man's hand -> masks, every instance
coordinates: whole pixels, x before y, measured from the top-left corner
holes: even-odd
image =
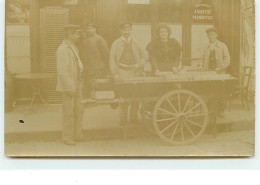
[[[218,73],[220,73],[223,69],[219,67],[214,70]]]
[[[199,63],[197,66],[198,70],[201,71],[203,70],[203,64]]]
[[[117,81],[119,80],[119,75],[117,74],[114,75],[114,80]]]
[[[142,67],[142,65],[140,64],[134,64],[132,68],[132,71],[136,71],[138,69]]]
[[[80,68],[80,69],[81,74],[84,70],[84,68]]]
[[[84,70],[84,67],[81,61],[79,63],[79,67],[81,74]]]

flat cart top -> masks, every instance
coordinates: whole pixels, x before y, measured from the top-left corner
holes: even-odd
[[[159,97],[168,92],[177,89],[184,89],[192,91],[202,96],[213,97],[215,98],[225,96],[233,92],[237,81],[237,79],[228,74],[218,74],[215,72],[182,72],[178,74],[167,73],[163,73],[162,76],[156,77],[136,77],[128,79],[123,80],[119,80],[115,82],[115,89],[117,96],[124,98],[145,97]]]

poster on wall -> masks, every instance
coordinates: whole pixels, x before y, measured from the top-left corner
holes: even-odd
[[[64,5],[74,5],[78,4],[78,0],[64,0]]]
[[[128,4],[149,4],[150,2],[150,0],[128,0]]]
[[[192,22],[195,23],[208,24],[212,23],[214,18],[214,15],[213,10],[214,12],[213,5],[213,1],[211,0],[195,0],[193,1],[193,5]]]
[[[21,24],[28,23],[29,21],[29,9],[30,7],[29,0],[8,0],[7,2],[6,0],[7,6],[6,11],[7,23],[12,24]]]

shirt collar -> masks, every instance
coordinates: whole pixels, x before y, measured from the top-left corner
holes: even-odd
[[[130,37],[126,39],[126,38],[122,36],[121,39],[121,40],[125,42],[130,43],[132,39],[132,37]]]
[[[211,48],[212,46],[215,47],[220,47],[218,46],[219,42],[218,40],[213,43],[209,43],[208,48]]]

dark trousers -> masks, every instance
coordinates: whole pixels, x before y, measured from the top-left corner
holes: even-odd
[[[123,122],[127,122],[129,120],[130,121],[137,121],[138,110],[139,104],[138,102],[135,102],[131,103],[121,103],[120,106],[120,121]],[[129,113],[128,110],[130,109],[130,115],[128,120],[128,114]]]
[[[84,98],[91,98],[91,93],[94,89],[95,91],[95,80],[98,79],[102,79],[106,77],[107,73],[105,70],[106,69],[101,69],[97,70],[89,70],[85,72],[84,79],[84,87],[83,94]]]
[[[82,98],[82,90],[80,82],[77,85],[77,87],[76,94],[73,96],[66,92],[65,91],[62,95],[62,103],[63,103],[62,107],[63,111],[63,139],[64,141],[68,141],[73,140],[78,137],[82,137],[83,116],[84,108],[84,107],[82,103],[81,104]]]

